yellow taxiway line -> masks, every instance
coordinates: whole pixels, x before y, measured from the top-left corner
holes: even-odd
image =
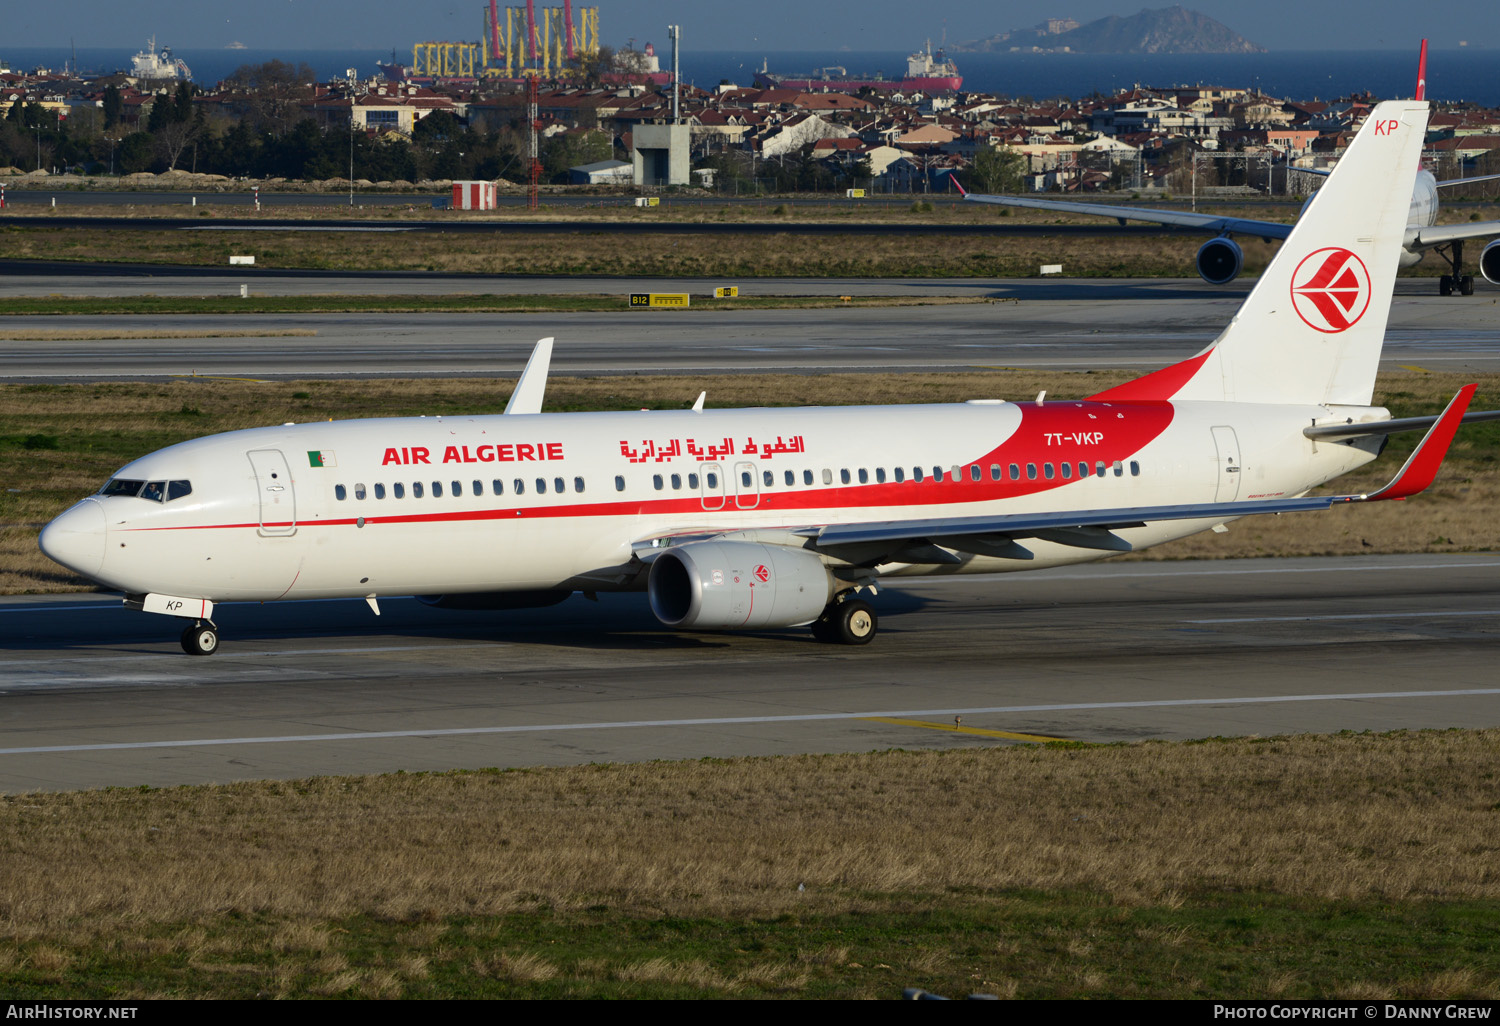
[[[963,726],[959,723],[949,724],[915,720],[880,717],[863,717],[870,722],[877,722],[901,726],[917,727],[973,735],[1036,743],[1061,742],[1069,739],[1059,737],[983,729]]]

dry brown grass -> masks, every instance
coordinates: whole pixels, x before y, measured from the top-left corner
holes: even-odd
[[[1088,748],[1025,748],[574,767],[519,772],[320,779],[164,790],[12,796],[0,800],[0,939],[17,942],[63,926],[74,941],[122,922],[196,922],[226,913],[303,920],[313,927],[267,927],[263,945],[304,952],[337,991],[357,985],[319,924],[358,913],[403,920],[492,915],[539,907],[580,910],[599,901],[671,915],[859,909],[862,894],[934,895],[951,888],[1085,890],[1124,904],[1171,900],[1177,893],[1241,889],[1317,899],[1450,900],[1500,897],[1492,759],[1500,733],[1492,730]],[[516,951],[484,971],[535,980],[547,962]],[[1063,932],[1055,943],[1082,959],[1095,941],[1092,935]],[[792,987],[802,969],[770,964],[761,970]],[[630,972],[666,978],[683,966],[636,966]],[[844,961],[846,950],[812,954],[811,963]],[[199,951],[209,946],[201,936],[182,943]]]
[[[210,328],[203,331],[99,329],[28,329],[0,330],[0,340],[13,341],[67,341],[137,339],[200,338],[250,338],[317,337],[317,331],[308,329],[264,330],[215,330]]]

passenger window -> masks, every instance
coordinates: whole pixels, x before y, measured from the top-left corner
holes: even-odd
[[[1102,478],[1106,476],[1106,464],[1103,462],[1096,462],[1096,476]]]
[[[982,469],[978,464],[970,466],[970,474],[971,480],[977,482],[981,480],[982,476]]]
[[[663,490],[664,484],[663,475],[657,474],[653,476],[653,486],[655,490]]]
[[[803,472],[803,484],[810,486],[814,484],[814,473],[809,469],[805,469]]]
[[[933,469],[932,478],[935,483],[941,483],[944,479],[944,472],[942,468],[935,466]]]
[[[1087,462],[1081,461],[1078,464],[1078,477],[1082,479],[1089,477],[1089,466]]]
[[[392,494],[394,499],[403,499],[405,496],[405,492],[404,483],[397,482],[392,484]]]
[[[354,487],[355,500],[364,500],[366,497],[366,489],[364,483],[357,483]]]
[[[1060,464],[1061,475],[1064,480],[1071,480],[1072,476],[1072,465],[1066,461]]]
[[[384,500],[386,491],[384,483],[377,483],[373,486],[374,498],[378,500]]]
[[[480,496],[484,495],[482,482],[478,480],[473,480],[471,486],[473,496]]]
[[[504,491],[502,479],[494,479],[492,482],[492,493],[497,496],[502,495]]]
[[[461,482],[457,481],[452,481],[451,483],[452,489],[450,494],[454,497],[462,497],[462,489]]]
[[[1119,461],[1115,461],[1113,465],[1113,472],[1114,476],[1119,477],[1123,476],[1123,464]]]
[[[833,477],[831,469],[825,467],[822,471],[822,479],[824,485],[831,485],[833,482]]]
[[[923,482],[924,478],[923,469],[919,466],[913,468],[913,481],[917,483]]]
[[[1043,472],[1045,479],[1050,480],[1054,479],[1055,475],[1054,465],[1050,462],[1046,462],[1043,466]]]
[[[897,466],[899,467],[894,468],[894,481],[897,483],[903,483],[905,478],[904,468]]]
[[[574,489],[575,493],[583,493],[585,490],[585,486],[584,479],[581,477],[575,477],[574,482]]]
[[[990,467],[990,476],[992,481],[1000,481],[1002,478],[1002,471],[1000,465],[996,464],[992,464]]]
[[[955,482],[961,482],[963,478],[962,468],[956,465],[951,468],[951,479]]]
[[[787,469],[784,473],[784,477],[785,485],[789,487],[794,486],[796,482],[795,472]]]
[[[189,481],[172,481],[168,483],[167,501],[171,501],[191,494],[192,489]]]
[[[419,499],[424,496],[424,487],[422,482],[413,482],[412,487],[412,491],[413,497]]]
[[[851,483],[851,478],[850,471],[846,468],[841,468],[840,475],[841,483],[846,484]]]
[[[443,496],[443,487],[441,482],[435,481],[432,484],[432,494],[434,498],[439,498]]]
[[[1026,466],[1026,475],[1028,480],[1036,480],[1037,476],[1037,466],[1033,463],[1028,463]]]
[[[513,479],[513,493],[518,496],[525,494],[525,484],[524,479]]]
[[[884,483],[886,480],[886,470],[882,467],[878,467],[875,472],[876,483]]]
[[[335,497],[337,501],[345,501],[347,497],[347,490],[343,484],[337,484],[334,489]]]
[[[753,486],[753,480],[751,472],[747,470],[741,471],[741,486],[747,489]]]
[[[546,482],[545,478],[538,477],[535,481],[537,494],[545,494],[547,490]]]
[[[625,489],[625,480],[622,474],[615,477],[615,485],[617,492],[623,492]]]
[[[716,489],[719,485],[717,474],[713,472],[708,472],[705,478],[708,489]]]
[[[565,494],[566,490],[565,479],[561,477],[555,477],[553,482],[555,494]]]
[[[1009,479],[1013,481],[1019,481],[1021,478],[1020,470],[1018,464],[1012,463],[1008,467],[1009,475]]]
[[[774,473],[768,469],[763,472],[763,486],[770,487],[774,486]]]
[[[682,479],[680,474],[674,474],[676,473],[670,475],[670,483],[673,490],[680,490],[682,485]]]
[[[868,471],[864,468],[860,468],[858,471],[858,479],[860,484],[867,484],[869,480]]]
[[[1131,476],[1140,476],[1140,466],[1138,462],[1133,460],[1134,461],[1130,461],[1130,470]]]
[[[688,487],[692,490],[697,490],[699,487],[699,476],[695,473],[689,473],[688,478]]]

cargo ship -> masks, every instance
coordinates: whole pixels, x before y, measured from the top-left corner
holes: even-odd
[[[756,86],[762,88],[787,88],[810,92],[822,91],[855,92],[868,88],[881,91],[939,93],[958,92],[963,81],[956,66],[940,48],[934,56],[929,40],[924,49],[910,55],[907,59],[907,75],[900,79],[888,79],[878,72],[872,76],[851,76],[843,66],[823,67],[808,75],[784,75],[771,73],[765,65],[753,76]]]

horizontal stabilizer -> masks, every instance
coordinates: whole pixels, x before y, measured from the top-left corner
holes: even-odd
[[[1302,434],[1315,440],[1349,438],[1394,434],[1417,430],[1427,430],[1440,419],[1441,415],[1392,419],[1369,422],[1348,422],[1341,424],[1327,424],[1305,428]],[[1500,419],[1500,410],[1466,412],[1462,419],[1464,425],[1480,422]]]

